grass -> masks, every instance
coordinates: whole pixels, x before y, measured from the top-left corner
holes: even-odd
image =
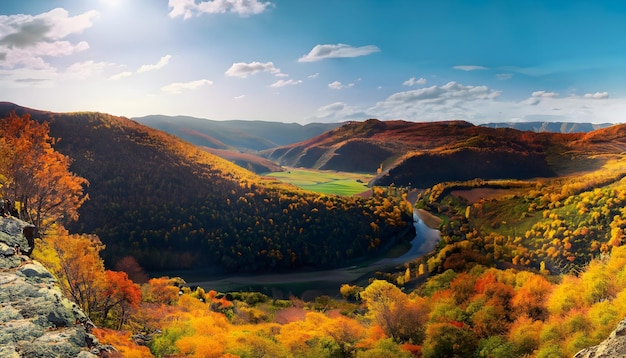
[[[271,177],[287,183],[295,185],[303,189],[325,194],[332,194],[350,196],[361,193],[369,189],[366,183],[373,178],[372,174],[355,173],[332,171],[325,171],[297,168],[290,168],[283,172],[276,172],[264,174],[264,176]]]

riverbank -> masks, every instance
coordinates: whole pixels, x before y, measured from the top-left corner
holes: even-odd
[[[425,211],[414,210],[414,224],[416,235],[412,241],[410,249],[400,256],[393,258],[385,258],[375,261],[364,266],[353,266],[328,270],[304,272],[243,275],[235,275],[223,277],[204,279],[200,278],[192,279],[183,277],[189,286],[199,286],[206,290],[215,290],[223,292],[243,290],[248,291],[259,291],[273,296],[277,298],[285,298],[292,294],[301,297],[305,296],[305,292],[312,292],[316,295],[327,294],[333,296],[338,294],[341,284],[356,282],[366,276],[372,276],[377,271],[388,270],[423,256],[433,251],[441,238],[438,230],[431,226],[439,226],[442,220]]]
[[[429,228],[433,229],[438,230],[442,222],[442,219],[438,217],[423,209],[416,209],[415,212],[418,216]]]

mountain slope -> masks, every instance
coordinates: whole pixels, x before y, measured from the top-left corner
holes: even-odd
[[[165,131],[197,145],[217,149],[251,150],[256,151],[297,142],[316,136],[340,125],[339,123],[315,123],[304,125],[293,123],[235,120],[217,121],[186,116],[175,116],[151,115],[131,119],[148,126]]]
[[[51,135],[60,139],[54,148],[74,160],[71,170],[90,181],[87,191],[90,198],[80,210],[80,220],[69,229],[75,232],[97,233],[106,246],[103,256],[110,267],[125,256],[134,256],[142,265],[151,270],[202,267],[231,271],[249,271],[314,266],[330,267],[344,264],[348,260],[373,254],[386,247],[406,228],[405,220],[410,220],[410,213],[401,213],[394,198],[381,196],[370,199],[331,197],[305,192],[263,179],[244,169],[166,133],[152,129],[125,118],[98,113],[53,113],[31,110],[7,103],[0,103],[0,114],[4,115],[13,109],[20,113],[31,113],[35,120],[50,120]]]
[[[580,164],[576,159],[589,156],[589,152],[598,153],[620,153],[624,137],[624,126],[615,126],[588,133],[543,133],[525,132],[508,128],[490,128],[459,121],[420,123],[400,121],[382,121],[371,119],[364,122],[352,122],[316,137],[302,142],[263,151],[263,155],[283,165],[298,167],[371,172],[379,169],[379,176],[371,183],[377,185],[407,185],[424,188],[445,181],[468,180],[476,178],[493,179],[506,178],[525,179],[535,177],[548,177],[572,170]]]

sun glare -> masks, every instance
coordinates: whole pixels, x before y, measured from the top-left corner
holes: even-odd
[[[123,0],[99,0],[101,4],[102,4],[109,7],[117,7],[121,4]]]

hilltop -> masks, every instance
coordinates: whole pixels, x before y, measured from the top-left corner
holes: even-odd
[[[264,156],[283,165],[319,169],[344,170],[359,172],[373,172],[378,171],[379,175],[369,184],[376,185],[408,185],[413,187],[424,188],[446,181],[468,180],[476,178],[493,179],[498,178],[527,179],[535,177],[553,177],[580,169],[581,162],[586,159],[586,165],[593,167],[593,162],[601,159],[589,159],[592,154],[603,154],[618,153],[624,150],[624,125],[618,125],[586,133],[536,133],[507,128],[490,128],[461,121],[418,123],[402,121],[382,121],[371,119],[364,122],[351,122],[321,135],[302,142],[263,151]]]

